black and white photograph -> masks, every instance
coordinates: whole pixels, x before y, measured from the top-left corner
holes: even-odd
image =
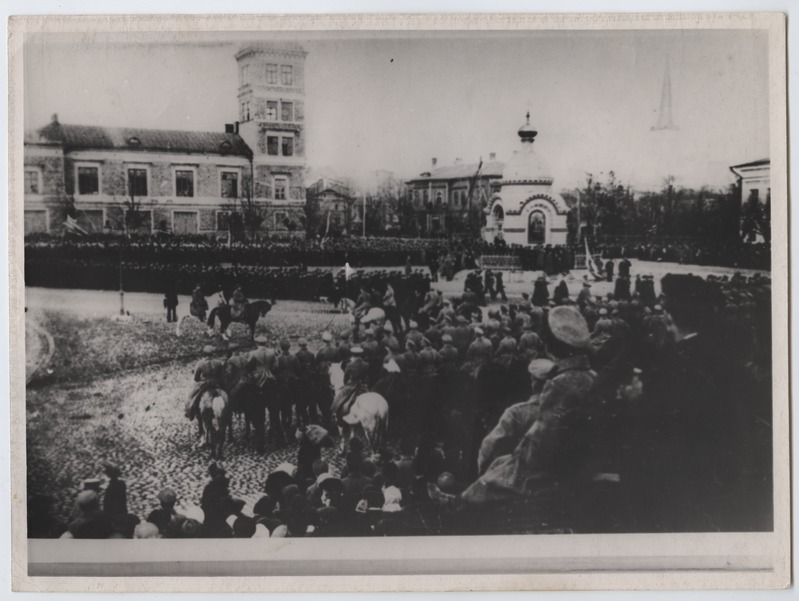
[[[784,19],[694,25],[502,29],[249,29],[157,31],[103,26],[19,27],[12,199],[18,262],[20,398],[15,398],[24,468],[12,491],[21,511],[29,576],[180,576],[183,571],[94,570],[69,563],[90,547],[97,563],[120,561],[144,548],[154,558],[163,549],[193,550],[213,561],[215,549],[234,548],[253,561],[266,549],[312,554],[337,542],[377,549],[506,540],[530,546],[630,539],[624,535],[751,535],[787,553],[788,439],[787,338],[777,319],[787,320],[787,174],[783,80]],[[303,568],[306,575],[336,575],[321,563]]]

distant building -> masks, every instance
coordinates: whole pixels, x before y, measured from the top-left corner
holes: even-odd
[[[350,227],[352,216],[352,205],[354,201],[354,195],[352,189],[344,182],[330,178],[321,178],[308,187],[306,191],[308,201],[314,203],[318,217],[316,227],[317,233],[324,236],[325,232],[332,234],[345,234]]]
[[[553,178],[547,165],[532,148],[538,132],[530,123],[528,113],[526,122],[518,131],[521,147],[503,169],[501,178],[496,184],[500,187],[492,196],[483,233],[484,239],[490,242],[501,236],[507,244],[532,245],[565,245],[567,241],[567,218],[569,209],[564,200],[553,188]]]
[[[766,212],[770,211],[771,192],[770,173],[770,159],[765,158],[729,167],[737,179],[736,183],[743,212],[747,211],[746,205],[757,202]],[[761,234],[751,231],[750,240],[754,242],[761,242],[765,239]],[[744,225],[742,220],[742,230]]]
[[[414,214],[418,233],[423,236],[434,236],[454,231],[468,231],[470,221],[477,221],[475,228],[479,229],[484,209],[488,204],[492,195],[498,188],[498,183],[502,176],[504,163],[497,161],[493,152],[485,163],[464,164],[459,158],[454,165],[439,167],[436,157],[432,159],[431,170],[423,173],[407,182],[410,205]]]
[[[236,55],[240,77],[239,95],[241,123],[225,125],[225,131],[208,132],[61,124],[55,114],[50,124],[25,135],[24,150],[25,233],[58,232],[64,227],[67,213],[74,211],[79,227],[91,232],[120,230],[126,225],[126,216],[134,206],[136,229],[143,231],[168,230],[178,234],[200,234],[215,235],[226,233],[229,214],[249,201],[259,216],[259,233],[300,236],[306,194],[302,179],[305,167],[304,112],[304,50],[295,44],[260,44],[246,46]]]

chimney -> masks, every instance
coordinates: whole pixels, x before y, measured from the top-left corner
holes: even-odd
[[[234,125],[234,132],[235,134],[239,134],[239,121],[236,121]]]
[[[489,156],[489,160],[491,161],[495,161],[496,159],[496,154],[495,152],[491,152]]]
[[[455,164],[459,164],[462,163],[462,158],[459,157],[454,160]]]
[[[437,164],[437,158],[435,157],[433,157],[431,163],[432,164],[432,168],[435,168]]]
[[[58,117],[57,113],[53,113],[51,116],[51,122],[56,125],[60,124],[59,123]]]
[[[225,133],[230,134],[235,133],[234,130],[234,125],[229,123],[227,124],[225,124]]]

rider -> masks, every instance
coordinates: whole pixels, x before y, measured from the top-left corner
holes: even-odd
[[[207,301],[202,291],[201,285],[197,284],[194,288],[192,295],[192,299],[190,309],[191,314],[199,318],[203,322],[205,322],[208,305]]]
[[[235,320],[240,318],[246,306],[247,302],[240,285],[235,288],[230,300],[231,312],[231,318]]]
[[[185,407],[185,414],[188,419],[192,420],[197,416],[198,406],[200,398],[205,391],[215,388],[222,388],[224,383],[225,371],[225,364],[221,361],[215,358],[209,353],[206,357],[200,360],[196,366],[194,374],[194,385]]]
[[[331,409],[335,417],[339,419],[348,412],[351,406],[360,394],[367,392],[367,384],[369,376],[369,364],[362,359],[363,349],[358,346],[353,346],[350,350],[352,357],[347,366],[344,375],[344,384],[334,399]]]

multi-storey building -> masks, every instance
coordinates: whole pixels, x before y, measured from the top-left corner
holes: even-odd
[[[302,235],[301,221],[305,202],[304,174],[304,51],[296,45],[260,44],[246,46],[236,55],[240,76],[239,96],[241,123],[227,124],[223,133],[61,124],[55,114],[49,124],[34,132],[26,132],[24,157],[25,233],[61,231],[69,214],[74,214],[79,227],[88,231],[113,231],[132,225],[143,231],[167,230],[179,234],[226,234],[230,212],[245,210],[256,216],[250,221],[261,235]],[[133,213],[137,219],[125,219]]]
[[[432,159],[430,171],[425,172],[407,182],[410,205],[413,209],[416,219],[416,229],[422,236],[433,236],[452,231],[466,231],[475,227],[479,229],[483,211],[493,194],[498,188],[498,182],[502,177],[504,164],[496,160],[495,154],[491,153],[486,163],[466,164],[457,159],[454,165],[440,167],[436,158]]]

